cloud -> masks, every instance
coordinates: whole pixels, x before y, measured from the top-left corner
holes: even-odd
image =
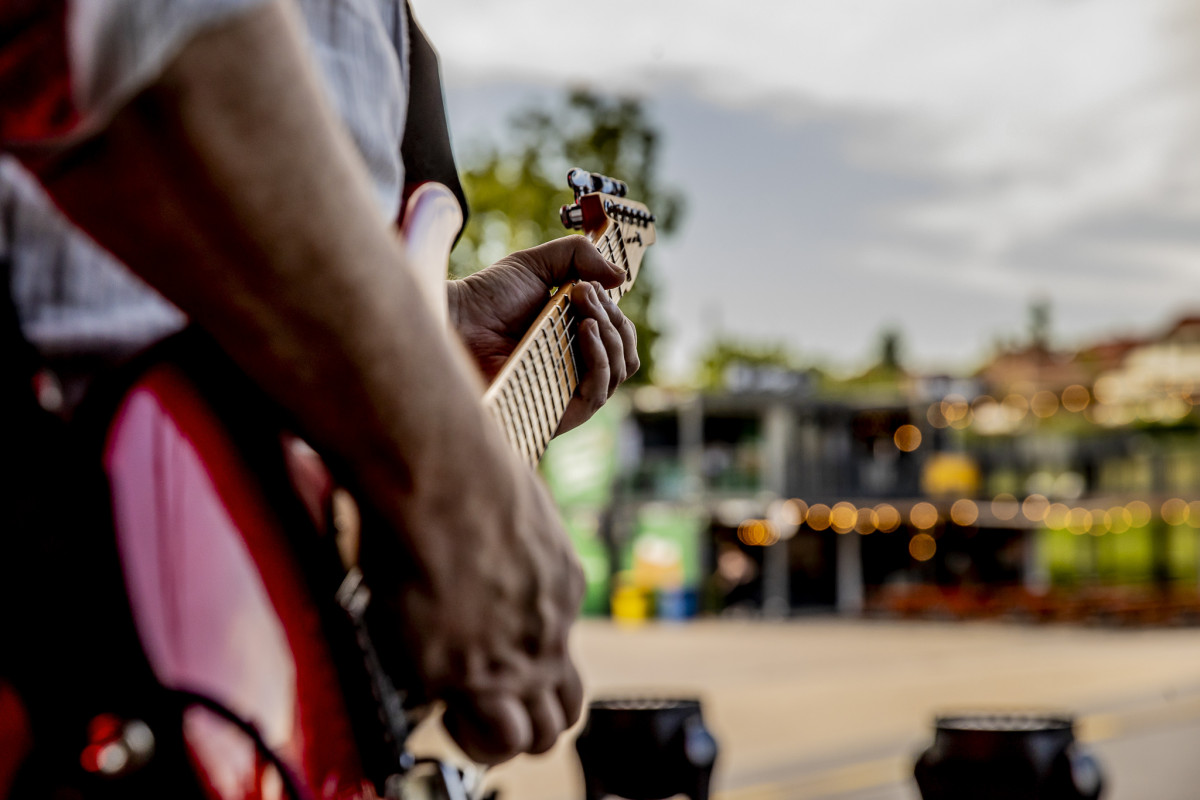
[[[966,236],[984,250],[1003,249],[1098,213],[1162,205],[1167,194],[1190,207],[1200,206],[1200,179],[1178,186],[1182,158],[1194,148],[1197,118],[1195,42],[1180,34],[1189,0],[810,0],[802,2],[687,0],[614,0],[601,6],[551,4],[541,0],[459,0],[419,9],[443,54],[451,81],[472,82],[505,78],[564,84],[581,83],[648,92],[666,81],[686,80],[698,93],[725,104],[776,104],[783,115],[797,109],[823,109],[825,113],[873,116],[879,125],[855,144],[856,156],[882,168],[936,176],[946,181],[948,191],[924,207],[913,208],[896,221],[924,232]]]
[[[505,81],[544,86],[590,85],[654,97],[686,92],[746,119],[774,116],[794,133],[792,148],[813,147],[812,130],[837,130],[836,152],[814,150],[831,168],[806,160],[795,169],[801,180],[787,209],[827,208],[832,182],[858,173],[901,180],[897,192],[870,184],[851,191],[838,225],[823,220],[830,270],[893,288],[911,280],[914,289],[911,325],[930,347],[976,349],[979,341],[965,332],[986,306],[993,331],[1031,296],[1047,294],[1073,333],[1144,318],[1197,295],[1200,260],[1200,11],[1194,0],[745,0],[613,0],[600,6],[528,0],[432,0],[416,8],[441,53],[450,85],[483,87]],[[782,262],[766,250],[773,231],[797,224],[759,203],[762,230],[751,227],[764,263]],[[929,320],[951,305],[960,322],[953,343]],[[753,140],[771,144],[770,157],[788,156],[771,132]],[[762,327],[787,315],[781,309],[755,317]],[[737,142],[710,148],[726,159]],[[703,199],[693,205],[696,220],[705,221]],[[683,237],[710,235],[711,224]],[[711,135],[708,130],[689,130],[696,139]]]

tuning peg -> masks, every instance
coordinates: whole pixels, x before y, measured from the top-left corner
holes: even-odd
[[[582,228],[583,222],[583,212],[579,205],[574,204],[563,205],[560,209],[560,218],[565,228],[578,230]]]
[[[579,168],[574,168],[569,171],[567,176],[569,188],[574,192],[576,200],[584,194],[595,192],[621,197],[627,196],[628,186],[623,182],[598,173],[591,173]]]
[[[582,195],[594,191],[590,173],[580,168],[572,168],[567,175],[568,186],[574,193],[576,200]]]
[[[620,197],[625,197],[628,191],[628,187],[626,183],[597,173],[593,173],[592,177],[598,187],[598,191]]]

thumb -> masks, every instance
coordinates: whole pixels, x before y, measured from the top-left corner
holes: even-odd
[[[559,286],[571,280],[597,281],[606,288],[613,288],[620,285],[627,278],[624,269],[606,260],[586,237],[579,235],[563,237],[525,251],[521,254],[526,267],[548,287]]]

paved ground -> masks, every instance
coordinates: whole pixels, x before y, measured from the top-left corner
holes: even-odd
[[[641,692],[691,693],[704,698],[706,719],[722,746],[715,789],[723,800],[915,800],[917,793],[910,779],[912,759],[929,741],[932,716],[939,710],[960,707],[1032,706],[1069,709],[1081,715],[1080,737],[1093,743],[1111,780],[1107,800],[1190,800],[1200,796],[1200,629],[1129,630],[948,623],[805,621],[780,623],[709,621],[628,629],[597,621],[578,625],[575,644],[581,667],[592,693]],[[501,788],[501,800],[575,800],[583,795],[570,735],[545,757],[520,760],[493,771],[488,780]]]

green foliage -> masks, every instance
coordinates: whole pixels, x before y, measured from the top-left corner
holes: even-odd
[[[668,234],[677,226],[683,204],[678,192],[662,187],[657,174],[659,135],[637,99],[604,97],[579,89],[568,94],[560,106],[552,108],[533,107],[520,112],[511,120],[505,144],[493,143],[466,156],[462,178],[472,210],[470,222],[451,260],[452,275],[465,276],[511,253],[566,234],[559,220],[559,207],[573,200],[566,183],[566,172],[574,165],[626,181],[630,197],[645,203],[656,214],[658,235]],[[653,313],[656,284],[646,262],[653,261],[653,247],[643,262],[635,288],[622,302],[622,309],[637,326],[639,356],[643,367],[632,381],[649,383],[654,377],[654,350],[661,333]]]
[[[756,367],[775,367],[787,370],[794,370],[798,368],[796,360],[786,347],[780,344],[756,344],[741,342],[725,338],[717,338],[711,342],[701,356],[697,382],[700,388],[710,390],[724,389],[728,367],[740,364]]]

